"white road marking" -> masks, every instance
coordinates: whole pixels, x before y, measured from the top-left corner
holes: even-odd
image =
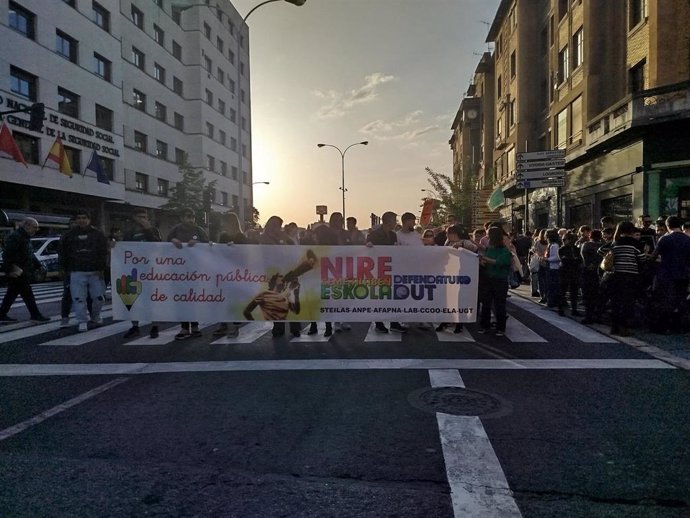
[[[187,362],[143,363],[87,364],[8,364],[0,365],[0,377],[29,376],[123,375],[184,372],[225,372],[339,370],[417,370],[444,369],[473,370],[575,370],[579,369],[598,370],[623,369],[677,369],[673,365],[657,360],[625,359],[613,360],[599,359],[577,360],[538,360],[503,359],[480,360],[445,359],[361,359],[357,360],[266,360]]]
[[[324,337],[325,327],[325,322],[317,322],[317,333],[312,335],[307,335],[310,325],[308,325],[303,328],[300,336],[291,338],[289,342],[328,342],[330,339],[330,337]]]
[[[468,329],[466,325],[461,333],[454,333],[455,324],[449,324],[444,331],[435,331],[436,335],[439,342],[477,342]]]
[[[60,328],[60,318],[56,317],[55,319],[51,319],[51,322],[44,324],[37,324],[26,327],[26,326],[6,332],[0,331],[0,343],[10,342],[14,340],[22,339],[57,330]],[[112,311],[104,307],[101,313],[101,318],[106,318],[112,316]],[[73,322],[68,329],[75,330],[77,324]]]
[[[384,325],[389,329],[389,333],[380,333],[376,331],[374,322],[372,322],[367,332],[364,342],[402,342],[402,333],[397,333],[390,330],[390,322],[384,322]]]
[[[121,321],[109,325],[95,328],[85,332],[72,334],[39,344],[42,346],[79,346],[118,334],[123,333],[131,327],[131,321]],[[140,322],[141,325],[145,325],[145,322]]]
[[[533,303],[517,297],[512,297],[509,303],[529,312],[553,325],[563,332],[571,335],[581,341],[587,343],[620,343],[619,341],[563,316],[559,316],[557,313],[544,308]]]
[[[437,413],[437,419],[455,517],[517,518],[522,516],[514,499],[502,468],[479,417],[475,416],[459,416]],[[431,387],[465,387],[459,372],[453,369],[429,370]]]
[[[153,339],[148,336],[148,332],[142,332],[142,335],[133,340],[127,342],[123,345],[132,346],[150,345],[155,346],[164,345],[174,341],[174,337],[179,331],[180,329],[178,325],[159,331],[159,337]],[[141,322],[139,326],[143,325]]]
[[[31,427],[43,422],[49,418],[62,412],[114,387],[127,381],[129,378],[119,378],[100,386],[39,414],[27,420],[0,431],[0,441],[7,439],[24,431]]]
[[[513,342],[546,342],[548,341],[533,331],[521,322],[511,316],[506,322],[506,327],[505,336]]]
[[[233,338],[233,337],[224,336],[210,343],[213,345],[236,344],[245,344],[252,343],[268,332],[272,329],[272,322],[258,321],[253,321],[239,328],[239,336]]]

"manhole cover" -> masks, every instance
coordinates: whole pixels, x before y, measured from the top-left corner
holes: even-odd
[[[434,413],[439,412],[453,415],[468,416],[497,417],[510,411],[509,405],[500,398],[490,394],[458,387],[441,387],[439,388],[427,388],[415,391],[409,395],[408,400],[412,406],[424,411]]]

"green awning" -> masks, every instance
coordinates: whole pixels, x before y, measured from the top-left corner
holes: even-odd
[[[500,207],[505,203],[505,197],[502,189],[499,185],[492,193],[487,201],[487,205],[490,210],[494,211]]]

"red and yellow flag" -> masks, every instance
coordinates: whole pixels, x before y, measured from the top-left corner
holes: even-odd
[[[0,128],[0,157],[2,153],[9,155],[16,161],[28,167],[27,163],[22,154],[11,132],[5,123],[3,122]]]
[[[63,144],[59,136],[57,137],[49,152],[44,164],[49,160],[56,163],[60,172],[70,177],[73,175],[72,168],[68,158]]]

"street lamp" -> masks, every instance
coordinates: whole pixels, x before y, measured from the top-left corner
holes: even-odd
[[[347,150],[354,146],[359,145],[368,145],[369,141],[362,141],[350,145],[343,151],[335,145],[321,143],[317,144],[317,147],[332,147],[336,149],[341,155],[342,184],[340,189],[342,190],[342,216],[345,221],[345,191],[346,193],[345,184],[345,154]]]
[[[242,106],[241,69],[242,29],[250,15],[259,8],[267,4],[280,1],[286,2],[296,6],[301,6],[305,4],[307,0],[265,0],[252,8],[242,19],[242,23],[238,28],[238,33],[236,38],[236,52],[235,56],[238,61],[235,65],[236,71],[236,79],[235,86],[239,91],[234,92],[237,100],[236,115],[237,117],[236,122],[238,130],[237,145],[239,180],[238,188],[239,206],[239,218],[241,222],[245,223],[245,205],[243,196],[244,180],[244,173],[242,164],[243,160],[242,137]],[[175,7],[174,3],[172,8],[177,8],[181,12],[193,7],[206,7],[215,9],[220,13],[224,14],[229,19],[231,18],[216,5],[211,5],[207,3],[199,3]]]

